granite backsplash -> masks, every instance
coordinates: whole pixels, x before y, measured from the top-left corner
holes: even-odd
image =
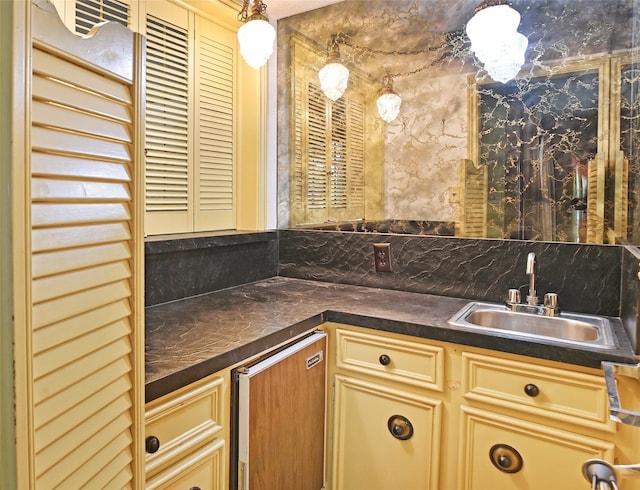
[[[150,306],[261,280],[277,275],[278,263],[278,236],[276,231],[269,232],[228,232],[216,235],[196,234],[152,237],[145,242],[145,305]]]
[[[540,298],[546,292],[558,292],[561,307],[569,310],[615,316],[620,315],[621,265],[622,247],[617,246],[458,238],[320,231],[316,230],[280,230],[279,235],[279,275],[283,276],[407,291],[498,302],[504,301],[508,289],[521,287],[524,298],[529,279],[525,272],[528,252],[536,253],[538,265],[537,288]],[[374,268],[373,243],[390,243],[392,272],[376,272]]]

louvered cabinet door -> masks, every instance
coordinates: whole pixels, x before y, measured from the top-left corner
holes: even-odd
[[[236,221],[236,202],[234,189],[236,185],[236,150],[235,146],[236,106],[235,82],[236,32],[199,17],[195,21],[197,71],[195,95],[195,159],[194,171],[197,184],[194,189],[194,231],[213,229],[234,229]]]
[[[21,171],[24,187],[22,191],[23,223],[14,223],[14,229],[24,228],[22,248],[25,252],[23,268],[15,267],[25,290],[16,296],[16,310],[24,324],[16,326],[16,375],[22,395],[17,398],[16,411],[19,441],[18,454],[20,488],[133,488],[141,486],[141,462],[137,461],[142,422],[144,377],[143,354],[142,213],[139,163],[142,145],[140,130],[141,79],[137,68],[143,60],[143,39],[119,24],[107,24],[87,40],[69,33],[47,1],[32,1],[31,33],[34,40],[26,52],[33,68],[26,80],[26,104],[32,119],[25,122],[24,161],[13,168]]]

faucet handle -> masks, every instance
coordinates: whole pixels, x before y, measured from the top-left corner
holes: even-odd
[[[513,303],[511,304],[520,303],[521,301],[521,294],[519,289],[510,289],[508,290],[507,299],[507,303]]]
[[[560,311],[558,299],[558,295],[555,293],[546,293],[544,297],[543,303],[544,313],[547,316],[560,316]]]
[[[546,293],[544,297],[543,304],[546,307],[553,308],[557,308],[558,306],[558,295],[555,293]]]

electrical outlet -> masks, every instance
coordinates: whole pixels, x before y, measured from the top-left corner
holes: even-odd
[[[374,253],[374,263],[376,272],[391,272],[391,264],[390,243],[373,243]]]

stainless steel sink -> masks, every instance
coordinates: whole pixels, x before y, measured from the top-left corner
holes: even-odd
[[[449,321],[450,325],[460,328],[489,331],[498,331],[507,336],[531,338],[549,339],[558,342],[598,347],[608,349],[617,347],[611,323],[606,317],[584,314],[563,312],[556,317],[507,310],[504,305],[480,302],[471,302],[454,315]]]

